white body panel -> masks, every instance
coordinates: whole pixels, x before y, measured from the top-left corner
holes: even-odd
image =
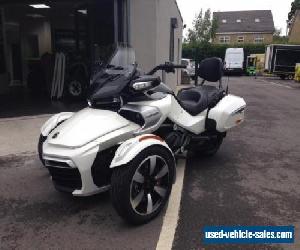
[[[157,130],[166,119],[168,116],[171,110],[172,100],[172,96],[168,95],[166,95],[166,97],[160,100],[146,101],[141,102],[137,102],[129,103],[130,104],[139,105],[137,106],[142,106],[157,107],[161,114],[161,117],[158,123],[154,126],[142,131],[142,133],[139,132],[141,131],[138,131],[137,135],[140,134],[144,134],[151,133]]]
[[[238,125],[244,121],[244,110],[246,106],[246,104],[243,98],[237,97],[232,95],[228,95],[223,98],[214,108],[210,110],[208,117],[210,119],[212,119],[216,121],[216,127],[217,131],[221,132],[225,132],[234,127]]]
[[[48,136],[48,135],[57,125],[58,124],[70,118],[74,113],[70,112],[63,112],[65,113],[60,113],[53,116],[42,126],[41,130],[41,134],[44,136]]]
[[[238,70],[243,70],[244,66],[244,52],[243,48],[229,48],[226,50],[225,59],[225,70],[235,70],[240,69]]]
[[[119,115],[115,112],[104,110],[99,110],[90,108],[86,108],[73,115],[72,117],[56,129],[52,131],[48,140],[48,143],[55,145],[60,146],[75,148],[81,147],[90,142],[96,139],[114,131],[125,127],[129,126],[130,122]],[[59,134],[54,140],[50,137],[54,135],[59,132]]]
[[[205,131],[205,119],[207,114],[207,110],[203,111],[203,112],[196,116],[192,116],[184,110],[173,96],[172,95],[172,100],[171,111],[168,116],[169,119],[179,126],[186,129],[191,132],[198,135],[199,134]]]
[[[74,190],[73,195],[76,196],[88,196],[96,194],[100,192],[106,191],[109,187],[97,187],[94,183],[91,171],[91,167],[98,153],[117,144],[127,140],[135,136],[134,133],[140,129],[140,126],[126,120],[114,112],[101,110],[93,110],[88,108],[81,111],[52,131],[49,135],[45,134],[46,129],[42,129],[44,136],[48,136],[48,138],[43,145],[43,159],[49,161],[66,162],[72,168],[77,168],[80,173],[82,181],[82,186],[81,190]],[[56,126],[53,121],[61,120],[57,117],[66,117],[60,114],[50,118],[45,127],[54,127]],[[56,139],[51,137],[59,132],[59,134]],[[86,114],[91,111],[90,115]]]
[[[157,130],[166,119],[168,118],[173,122],[179,126],[186,129],[195,134],[199,134],[204,131],[205,123],[205,119],[207,114],[207,110],[203,111],[203,112],[196,116],[192,116],[183,109],[175,98],[175,97],[171,95],[167,95],[166,97],[160,100],[134,103],[132,104],[143,106],[151,106],[156,107],[162,112],[162,116],[159,122],[153,127],[147,130],[143,131],[143,134],[147,133],[151,133]]]
[[[120,166],[123,166],[130,162],[133,159],[141,152],[145,149],[149,147],[154,145],[158,145],[167,148],[172,154],[172,151],[167,144],[163,141],[159,140],[155,138],[150,138],[154,135],[143,135],[130,139],[122,144],[118,149],[116,152],[114,159],[113,159],[110,167],[113,168]],[[150,136],[149,138],[141,141],[140,139],[149,136]]]

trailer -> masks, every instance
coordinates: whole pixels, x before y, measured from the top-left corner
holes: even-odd
[[[268,73],[276,75],[283,79],[289,78],[290,79],[294,78],[295,72],[295,67],[297,63],[300,63],[300,45],[277,45],[273,44],[266,47],[265,67],[265,71]]]

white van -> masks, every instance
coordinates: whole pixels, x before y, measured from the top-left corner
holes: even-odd
[[[242,74],[244,70],[244,49],[242,48],[228,48],[226,51],[224,65],[224,69],[225,73],[237,73]]]

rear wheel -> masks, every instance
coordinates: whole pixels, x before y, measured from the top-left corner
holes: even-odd
[[[112,202],[118,214],[124,219],[130,223],[135,224],[145,224],[157,216],[164,207],[171,192],[174,174],[175,165],[173,157],[167,149],[159,146],[152,146],[139,153],[128,165],[117,168],[113,171],[111,185],[111,196]]]
[[[279,77],[283,80],[285,80],[287,76],[285,75],[280,75]]]

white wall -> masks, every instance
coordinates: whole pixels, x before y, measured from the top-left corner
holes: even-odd
[[[169,61],[170,45],[170,25],[171,20],[169,19],[176,17],[178,21],[178,27],[175,31],[174,38],[174,59],[173,63],[177,64],[181,64],[182,42],[182,38],[183,22],[177,7],[175,0],[156,0],[157,10],[157,43],[156,41],[157,46],[156,51],[156,60],[157,64],[162,63]],[[177,70],[176,74],[166,74],[166,83],[174,89],[176,88],[176,85],[180,84],[181,76],[181,70]],[[178,40],[180,41],[178,45]]]
[[[178,21],[178,27],[175,31],[174,40],[174,64],[180,64],[181,58],[181,49],[183,24],[180,13],[177,7],[175,0],[130,0],[130,42],[136,51],[137,59],[141,69],[148,71],[158,64],[164,63],[169,60],[170,46],[170,26],[171,18],[176,17]],[[180,70],[174,74],[166,74],[166,83],[175,90],[177,84],[179,84],[181,79]]]
[[[130,0],[130,42],[134,49],[135,49],[137,62],[139,63],[139,67],[146,72],[150,70],[155,66],[156,62],[156,43],[157,39],[156,28],[156,9],[155,0]]]

